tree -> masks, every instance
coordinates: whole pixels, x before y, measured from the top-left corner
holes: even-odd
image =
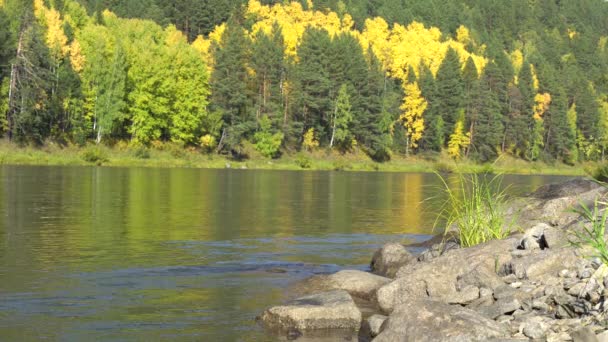
[[[406,155],[409,155],[409,150],[418,147],[418,142],[422,137],[424,129],[424,121],[423,114],[428,105],[426,101],[423,97],[417,83],[408,83],[404,85],[405,98],[401,107],[402,112],[400,119],[406,130]]]
[[[44,42],[41,28],[35,20],[31,3],[17,3],[13,9],[18,12],[13,13],[17,19],[17,45],[11,69],[8,94],[7,117],[8,135],[9,139],[15,139],[22,142],[28,141],[40,144],[50,135],[52,119],[51,114],[46,107],[50,93],[51,80],[49,51]]]
[[[78,41],[82,51],[83,59],[87,61],[82,65],[81,74],[83,85],[85,116],[84,121],[73,123],[77,128],[87,132],[90,128],[94,133],[96,142],[100,143],[105,135],[110,135],[116,128],[121,126],[126,117],[125,108],[127,69],[127,59],[126,54],[120,43],[113,39],[112,34],[107,28],[91,24],[86,26],[78,33]]]
[[[174,77],[175,81],[171,86],[170,92],[171,96],[171,112],[169,120],[169,133],[171,141],[181,144],[193,144],[198,142],[200,134],[207,134],[214,133],[207,130],[201,133],[202,122],[208,118],[209,114],[207,110],[209,90],[206,66],[196,51],[188,45],[185,37],[172,26],[166,29],[167,39],[168,56],[173,62],[170,68],[171,73]]]
[[[242,138],[252,129],[253,119],[249,110],[249,101],[247,85],[249,77],[247,72],[249,49],[249,41],[236,17],[229,21],[218,45],[214,43],[213,50],[214,62],[210,82],[212,90],[211,103],[213,110],[221,112],[223,116],[224,126],[218,149],[240,154]]]
[[[499,99],[499,94],[496,90],[496,85],[499,84],[500,73],[495,63],[489,63],[482,75],[479,85],[478,94],[473,105],[476,109],[476,115],[475,120],[471,123],[470,136],[471,143],[470,148],[473,152],[475,158],[484,162],[496,158],[501,141],[503,130],[501,107]]]
[[[459,113],[463,106],[463,98],[464,88],[461,73],[459,57],[457,52],[453,49],[449,48],[438,70],[436,79],[437,89],[437,111],[441,117],[444,124],[444,137],[454,131],[454,127],[459,118]]]
[[[332,120],[332,133],[330,143],[330,148],[334,147],[334,142],[340,149],[345,150],[351,147],[352,139],[350,129],[350,125],[353,119],[353,115],[351,111],[350,97],[346,85],[341,85],[334,107],[334,112]]]
[[[276,122],[282,119],[285,122],[282,90],[284,85],[286,74],[284,47],[284,40],[280,26],[275,22],[269,35],[262,30],[258,31],[253,42],[252,49],[251,65],[255,73],[255,81],[256,97],[255,101],[256,115],[258,119],[262,116],[269,116]]]
[[[448,155],[458,161],[462,156],[465,149],[469,146],[470,142],[470,132],[465,134],[464,129],[464,123],[465,119],[463,109],[460,112],[460,119],[456,123],[454,127],[454,132],[450,136],[448,147]]]
[[[332,113],[331,86],[329,64],[329,58],[331,41],[327,31],[308,27],[305,32],[298,50],[299,61],[295,67],[295,80],[296,85],[295,96],[293,103],[296,120],[300,122],[305,130],[314,128],[319,140],[324,141],[328,141],[327,132],[329,127],[330,113]]]

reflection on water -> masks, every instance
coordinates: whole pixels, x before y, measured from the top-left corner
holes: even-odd
[[[288,296],[286,287],[313,274],[333,272],[343,268],[365,269],[374,249],[390,239],[408,242],[422,241],[430,234],[438,202],[436,176],[431,174],[247,171],[227,170],[18,167],[0,167],[0,340],[14,341],[57,340],[156,340],[249,341],[272,340],[255,325],[254,318],[265,307],[282,301]],[[511,192],[523,193],[548,182],[565,180],[559,177],[517,177],[505,178],[505,184],[512,183]]]

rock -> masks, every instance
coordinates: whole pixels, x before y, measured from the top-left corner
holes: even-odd
[[[479,296],[480,298],[489,296],[493,296],[493,291],[490,289],[483,287],[481,289],[480,287]]]
[[[436,301],[424,300],[413,300],[397,306],[385,324],[383,332],[373,342],[414,341],[483,341],[507,336],[507,331],[504,326],[486,318],[471,310],[458,306],[452,306]]]
[[[532,302],[532,308],[535,310],[546,312],[547,312],[550,310],[550,306],[543,300],[537,299]]]
[[[480,297],[480,288],[473,286],[469,286],[453,294],[446,298],[446,302],[449,304],[467,304],[472,302]]]
[[[522,307],[520,301],[513,297],[508,297],[506,298],[502,298],[498,300],[493,304],[489,306],[480,308],[479,312],[485,316],[494,319],[504,314],[512,313]]]
[[[585,294],[584,292],[586,285],[585,283],[577,283],[569,289],[567,293],[570,295],[575,296],[581,296]]]
[[[391,281],[391,279],[361,271],[353,270],[344,270],[331,275],[327,276],[328,285],[330,289],[345,290],[351,295],[365,299],[372,299],[375,295],[377,289]]]
[[[513,296],[517,291],[516,289],[509,285],[502,285],[494,289],[494,298],[498,300],[498,299],[505,298],[511,296]]]
[[[564,248],[563,249],[553,250],[548,249],[532,255],[512,260],[508,266],[507,264],[507,271],[514,274],[521,279],[536,279],[548,274],[555,275],[565,267],[574,267],[578,258],[572,248]]]
[[[517,219],[518,224],[522,227],[530,227],[538,223],[548,223],[553,226],[563,226],[569,224],[577,219],[578,215],[570,210],[581,203],[591,205],[596,197],[605,191],[601,186],[592,181],[580,179],[565,182],[565,183],[549,185],[541,187],[529,197],[518,201],[513,202],[509,210],[508,215]]]
[[[601,333],[596,335],[598,342],[608,342],[608,331],[605,331]]]
[[[568,245],[568,236],[564,231],[558,228],[550,226],[545,223],[540,223],[526,231],[519,245],[521,249],[528,250],[534,250],[539,249],[543,250],[549,248],[559,248]]]
[[[566,182],[545,185],[540,187],[534,192],[531,195],[531,197],[541,199],[551,199],[569,197],[577,196],[587,192],[601,188],[601,187],[597,182],[590,180],[577,178]]]
[[[361,313],[355,304],[348,292],[341,290],[335,290],[296,299],[281,306],[273,307],[267,310],[261,315],[259,319],[267,328],[281,332],[287,332],[294,329],[301,332],[316,330],[343,330],[357,332],[360,327],[362,318]]]
[[[533,317],[523,324],[521,330],[525,336],[534,339],[539,339],[545,337],[550,326],[544,322],[544,320],[540,317]]]
[[[464,249],[451,250],[442,255],[427,262],[409,263],[398,270],[396,280],[380,288],[377,293],[378,304],[384,313],[389,313],[398,305],[415,299],[428,298],[444,301],[448,298],[457,294],[457,280],[476,269],[479,274],[495,272],[496,268],[510,261],[510,252],[515,246],[517,237],[508,239],[491,241],[482,245]]]
[[[590,328],[586,327],[582,328],[575,331],[570,334],[574,342],[598,342],[598,340],[596,336]]]
[[[372,338],[378,336],[380,333],[384,322],[389,318],[386,316],[375,314],[370,317],[364,321],[362,329],[365,335],[367,335]]]
[[[404,246],[398,243],[388,243],[374,253],[371,263],[371,268],[372,272],[378,275],[391,278],[394,278],[399,268],[410,262],[415,261],[415,258],[406,250]]]
[[[477,267],[471,271],[457,277],[457,288],[460,289],[470,286],[474,286],[480,288],[487,288],[493,290],[505,283],[495,272],[484,265],[479,266],[481,267]]]

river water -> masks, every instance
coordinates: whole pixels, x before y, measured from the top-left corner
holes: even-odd
[[[312,275],[333,272],[346,268],[366,269],[373,251],[387,241],[419,242],[429,238],[437,210],[439,180],[434,174],[313,172],[75,167],[31,167],[1,166],[0,171],[0,341],[274,341],[255,324],[255,317],[268,306],[280,303],[289,297],[289,286]],[[502,183],[511,185],[508,192],[521,194],[547,183],[562,181],[567,177],[528,176],[507,176]]]

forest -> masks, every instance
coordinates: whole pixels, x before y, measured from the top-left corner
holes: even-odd
[[[397,155],[444,155],[456,160],[493,161],[503,154],[531,161],[573,163],[604,160],[608,139],[608,2],[601,0],[322,0],[311,1],[147,0],[0,0],[0,135],[18,144],[40,146],[50,141],[67,145],[103,144],[156,147],[169,143],[211,154],[217,153],[240,159],[247,158],[248,144],[268,159],[286,154],[324,149],[345,153],[361,151],[376,161],[386,161]]]

